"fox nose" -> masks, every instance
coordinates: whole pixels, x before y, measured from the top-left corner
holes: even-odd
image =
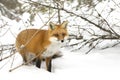
[[[65,40],[61,40],[62,44],[64,41]]]

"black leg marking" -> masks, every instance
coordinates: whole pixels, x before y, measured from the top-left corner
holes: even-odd
[[[48,65],[48,68],[47,68],[49,72],[51,72],[52,64],[52,59],[51,59]]]
[[[38,57],[36,60],[36,67],[40,68],[41,66],[41,61]]]
[[[26,55],[22,55],[24,63],[25,62],[26,63],[27,62]]]

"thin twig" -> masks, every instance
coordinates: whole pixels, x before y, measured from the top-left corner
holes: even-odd
[[[4,60],[14,55],[15,53],[11,54],[10,55],[0,59],[0,61]]]
[[[112,0],[115,4],[116,5],[120,8],[119,4],[118,4],[113,0]]]
[[[12,61],[10,68],[12,68],[14,62],[15,56],[14,54]],[[13,51],[13,54],[17,52],[15,51]]]
[[[99,42],[99,40],[95,45],[88,50],[85,54],[87,54],[95,48],[97,44],[98,46]]]
[[[69,13],[77,17],[80,17],[82,19],[90,23],[90,24],[94,25],[96,27],[108,33],[113,33],[111,31],[104,28],[97,24],[91,21],[92,21],[80,15],[75,13],[75,12],[69,11],[68,10],[62,7],[62,8],[57,8],[57,7],[54,7],[49,5],[46,5],[41,3],[37,3],[38,2],[30,1],[30,2],[26,2],[26,3],[29,3],[29,4],[34,5],[37,4],[37,5],[41,5],[41,6],[47,7],[47,8],[57,9],[58,10],[58,9],[62,11],[65,11],[66,13]],[[34,3],[34,4],[33,4]]]
[[[120,35],[115,32],[110,26],[106,19],[102,17],[102,15],[95,9],[98,14],[105,22],[109,28],[113,33],[112,34],[114,33],[116,36],[120,37]],[[111,32],[110,31],[110,33],[111,33]]]
[[[58,14],[58,20],[59,24],[61,24],[61,20],[60,13],[59,4],[57,2]]]
[[[36,56],[30,60],[21,64],[22,65],[19,65],[9,70],[9,72],[11,72],[16,69],[22,67],[24,65],[26,65],[31,62],[42,54],[46,49],[42,51]]]
[[[5,64],[0,67],[0,70],[9,62],[11,61],[9,59]]]
[[[35,32],[32,36],[24,45],[24,47],[29,44],[29,43],[35,36],[46,24],[47,26],[47,24],[53,17],[56,13],[54,13],[44,25]]]

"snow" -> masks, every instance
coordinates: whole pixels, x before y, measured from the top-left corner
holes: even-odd
[[[82,50],[75,52],[70,52],[70,49],[68,48],[62,48],[61,51],[63,54],[63,56],[59,58],[53,60],[52,65],[52,71],[51,73],[45,70],[45,64],[43,61],[42,66],[40,69],[36,67],[33,65],[25,65],[11,72],[8,71],[11,69],[12,69],[17,66],[21,65],[23,62],[21,56],[17,53],[13,56],[7,59],[0,62],[0,80],[23,80],[27,79],[32,80],[120,80],[120,75],[119,77],[120,71],[120,46],[115,46],[117,47],[108,48],[103,50],[97,49],[93,50],[88,54],[87,55],[84,53],[88,51],[88,47],[87,49],[85,48]],[[10,24],[0,30],[0,44],[11,44],[15,42],[15,38],[18,33],[22,30],[27,28],[30,26],[29,21],[29,16],[31,16],[27,13],[24,13],[22,17],[21,15],[22,20],[19,22],[14,21],[10,20],[9,19],[4,17],[5,22],[3,23],[1,20],[0,23],[1,25],[7,22]],[[113,2],[109,3],[107,1],[105,2],[99,3],[97,7],[96,5],[96,9],[106,20],[106,17],[109,23],[111,24],[109,25],[113,25],[114,23],[119,24],[120,17],[119,16],[120,9],[118,7],[114,6]],[[63,13],[65,17],[62,19],[67,19],[70,21],[69,25],[74,24],[79,24],[83,25],[80,27],[88,27],[89,29],[89,24],[88,26],[84,26],[87,22],[78,18],[69,17],[69,20],[67,14]],[[35,18],[34,24],[35,25],[28,28],[31,28],[41,28],[39,27],[43,25],[43,22],[45,22],[48,20],[46,16],[47,15],[42,15],[42,19],[43,17],[45,18],[41,20],[38,15]],[[108,46],[113,44],[111,43],[115,43],[115,41],[103,41],[103,43],[99,44],[100,48],[102,47],[106,47],[108,44]],[[111,16],[107,18],[108,13],[109,6],[111,6],[111,8],[116,8],[116,11],[111,13]],[[90,35],[86,35],[87,33],[83,31],[84,36],[84,39],[88,39]],[[66,7],[70,11],[72,6],[73,8],[76,4],[70,6],[69,8],[67,4]],[[74,29],[72,29],[73,33],[77,34],[78,31]],[[68,44],[71,44],[78,41],[76,40],[71,40],[72,41]],[[101,33],[95,27],[96,31],[97,32]],[[119,0],[114,0],[117,2],[119,2]],[[114,29],[118,31],[119,33],[119,29]],[[71,30],[71,27],[67,27],[70,28]],[[72,10],[73,12],[75,11],[73,10]],[[76,12],[79,13],[79,12],[80,11]],[[86,13],[85,10],[84,13]],[[0,17],[3,18],[3,16]],[[4,36],[4,37],[1,36],[5,35]],[[25,0],[21,0],[23,1]],[[103,10],[104,8],[104,12]],[[1,59],[1,55],[0,57]],[[12,63],[13,61],[13,65]]]
[[[63,56],[59,58],[53,60],[52,64],[53,64],[52,68],[52,72],[51,73],[45,70],[45,64],[43,61],[42,66],[40,69],[35,67],[34,65],[28,65],[30,66],[25,65],[11,72],[9,72],[10,66],[11,66],[13,57],[9,59],[5,60],[1,62],[0,63],[0,69],[3,65],[4,62],[5,64],[8,60],[9,62],[1,69],[0,70],[0,79],[3,80],[13,80],[17,79],[22,80],[26,79],[33,80],[40,80],[38,79],[45,80],[89,80],[120,80],[119,73],[120,75],[120,54],[119,47],[113,47],[115,48],[111,48],[103,50],[94,50],[90,53],[86,55],[87,54],[83,54],[83,52],[75,53],[77,52],[69,52],[69,50],[65,49],[61,49]],[[22,64],[22,59],[21,57],[17,52],[14,59],[14,63],[12,67],[12,68],[21,64]]]

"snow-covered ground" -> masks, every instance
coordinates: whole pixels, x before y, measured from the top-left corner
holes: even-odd
[[[9,72],[9,70],[11,67],[12,62],[13,58],[14,58],[14,62],[12,66],[12,68],[21,64],[22,64],[22,59],[19,54],[16,54],[15,57],[14,56],[8,59],[1,62],[0,63],[0,71],[0,80],[17,80],[15,79],[22,80],[28,79],[31,80],[120,80],[120,75],[119,77],[120,71],[120,52],[119,47],[113,47],[115,48],[111,48],[103,50],[94,50],[88,54],[87,55],[82,52],[77,53],[75,52],[69,52],[69,50],[65,49],[61,49],[63,56],[60,58],[54,59],[52,63],[53,64],[52,68],[52,72],[51,73],[45,70],[44,61],[41,68],[40,69],[35,67],[36,66],[31,65],[27,66],[23,66],[11,72]],[[2,66],[6,63],[7,64],[3,67]]]

